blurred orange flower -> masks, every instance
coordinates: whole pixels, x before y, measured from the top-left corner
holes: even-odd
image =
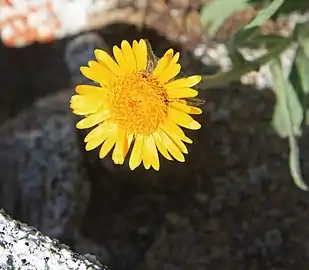
[[[30,1],[18,1],[6,0],[4,1],[0,1],[0,30],[1,38],[4,44],[9,47],[23,47],[36,41],[43,43],[55,40],[54,33],[56,29],[60,28],[60,23],[54,10],[53,5],[51,0],[46,0],[35,4]]]

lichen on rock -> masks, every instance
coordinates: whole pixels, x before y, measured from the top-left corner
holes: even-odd
[[[14,220],[2,210],[0,210],[0,269],[38,270],[42,269],[47,270],[67,270],[72,269],[87,270],[106,269],[90,256],[82,256],[74,253],[65,245],[61,244],[57,241],[43,235],[38,231],[36,229]]]

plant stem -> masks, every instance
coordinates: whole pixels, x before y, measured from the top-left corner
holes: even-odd
[[[228,84],[231,82],[239,80],[241,76],[251,71],[258,70],[261,66],[266,64],[272,59],[277,56],[278,56],[284,51],[292,44],[293,40],[292,38],[286,38],[281,42],[276,46],[275,46],[269,50],[266,54],[257,59],[253,61],[249,61],[242,67],[225,72],[223,72],[213,75],[204,75],[201,83],[198,87],[202,89],[212,88]]]

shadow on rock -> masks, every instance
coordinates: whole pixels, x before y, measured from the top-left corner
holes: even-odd
[[[0,44],[0,69],[2,70],[0,77],[2,88],[0,95],[0,124],[7,118],[15,115],[22,109],[28,108],[38,97],[42,97],[69,86],[69,76],[66,65],[63,58],[63,52],[67,41],[64,39],[48,44],[36,44],[22,48],[7,48]]]
[[[272,114],[274,99],[271,91],[258,91],[234,85],[227,89],[215,89],[200,93],[205,98],[204,113],[197,119],[203,123],[201,131],[188,133],[195,143],[189,147],[189,154],[184,164],[161,159],[161,172],[145,171],[142,167],[131,173],[126,163],[122,168],[114,164],[108,159],[99,162],[97,151],[85,153],[92,185],[91,198],[82,226],[83,233],[98,243],[105,245],[111,254],[110,266],[114,269],[208,269],[265,269],[297,266],[301,269],[306,269],[304,261],[309,262],[305,239],[309,238],[309,232],[303,224],[307,221],[306,213],[309,201],[307,194],[297,189],[293,183],[288,170],[287,143],[274,134],[269,124]],[[294,234],[296,226],[298,234]]]

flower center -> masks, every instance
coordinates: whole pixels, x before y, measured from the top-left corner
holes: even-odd
[[[136,72],[138,73],[130,74],[118,79],[115,83],[112,88],[110,99],[110,104],[111,116],[113,120],[119,127],[128,132],[138,134],[148,135],[157,130],[159,124],[165,120],[167,112],[168,102],[166,91],[162,84],[150,73],[144,72]]]

